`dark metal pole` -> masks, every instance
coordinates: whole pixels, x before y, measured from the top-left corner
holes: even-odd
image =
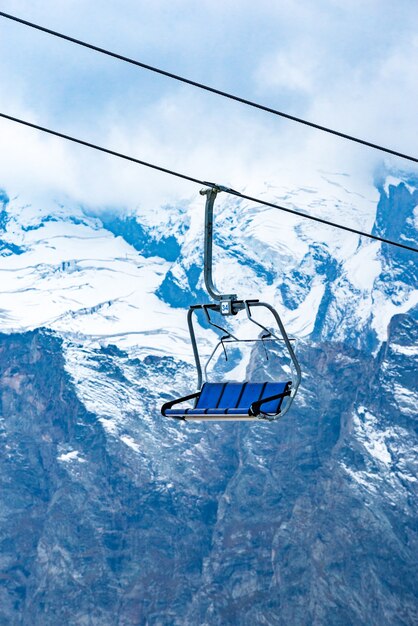
[[[202,383],[202,369],[195,335],[192,316],[193,316],[193,308],[189,308],[188,312],[187,319],[192,345],[193,353],[194,355],[197,372],[198,377],[197,386],[198,389],[201,389]]]

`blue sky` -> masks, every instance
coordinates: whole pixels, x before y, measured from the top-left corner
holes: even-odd
[[[100,2],[75,0],[50,1],[0,0],[0,9],[120,53],[277,108],[412,154],[416,154],[418,85],[418,6],[415,0],[332,0],[195,2],[175,0],[146,2],[134,0]],[[265,185],[310,184],[322,169],[349,172],[354,191],[372,179],[373,171],[384,159],[389,166],[410,167],[405,163],[367,150],[198,91],[34,31],[0,18],[0,110],[202,178],[216,181],[257,195]],[[196,187],[15,126],[0,120],[0,186],[27,199],[71,201],[97,205],[115,204],[130,209],[195,195]]]

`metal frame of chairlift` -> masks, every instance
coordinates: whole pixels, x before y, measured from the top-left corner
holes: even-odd
[[[283,341],[289,354],[295,373],[295,378],[292,382],[290,393],[285,394],[288,398],[286,404],[279,414],[274,416],[260,415],[257,419],[275,420],[284,416],[290,408],[301,381],[301,370],[291,343],[294,339],[289,339],[278,312],[269,304],[255,299],[247,300],[239,300],[236,294],[221,294],[216,288],[213,281],[213,228],[214,222],[213,213],[214,203],[218,193],[222,191],[229,191],[227,187],[211,185],[210,188],[201,190],[200,194],[206,196],[205,213],[204,244],[204,280],[207,292],[216,303],[199,304],[190,306],[187,317],[188,325],[197,372],[197,386],[199,390],[207,376],[207,368],[220,344],[226,353],[225,343],[252,341],[262,341],[264,346],[265,340]],[[193,322],[193,314],[203,310],[207,323],[211,326],[221,331],[223,335],[212,352],[203,368],[200,359]],[[247,340],[236,337],[228,330],[219,324],[215,323],[211,317],[211,312],[220,314],[224,317],[234,316],[241,311],[245,311],[248,320],[259,327],[264,333],[260,339]],[[273,316],[278,328],[280,336],[253,318],[252,311],[258,308],[267,309]],[[163,406],[162,411],[165,416],[164,409],[170,405],[194,397],[199,394],[193,394],[191,396],[167,403]],[[248,419],[255,419],[247,416],[227,417],[228,421]],[[203,420],[206,416],[184,416],[183,419]],[[226,418],[218,416],[219,421]]]

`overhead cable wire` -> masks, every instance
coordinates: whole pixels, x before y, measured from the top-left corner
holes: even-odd
[[[162,69],[136,60],[84,41],[23,19],[13,15],[0,11],[0,16],[26,26],[111,57],[144,69],[206,91],[263,111],[312,128],[356,143],[416,163],[418,163],[418,158],[345,133],[295,116],[227,92]]]
[[[229,188],[169,169],[119,152],[60,132],[22,119],[5,114],[0,111],[0,117],[5,119],[72,142],[149,168],[184,180],[223,191],[229,194],[248,201],[266,206],[310,220],[364,237],[404,249],[413,252],[418,252],[418,248],[369,233],[314,216],[255,197],[244,194]]]

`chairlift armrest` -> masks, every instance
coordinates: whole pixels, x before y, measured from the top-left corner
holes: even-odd
[[[288,388],[282,393],[267,397],[257,401],[253,402],[250,407],[250,414],[257,416],[261,413],[261,405],[268,402],[291,395],[291,390]]]
[[[161,412],[163,416],[166,416],[166,410],[170,409],[175,405],[183,402],[189,400],[196,398],[200,395],[200,391],[192,394],[173,400],[168,402],[162,405]]]

